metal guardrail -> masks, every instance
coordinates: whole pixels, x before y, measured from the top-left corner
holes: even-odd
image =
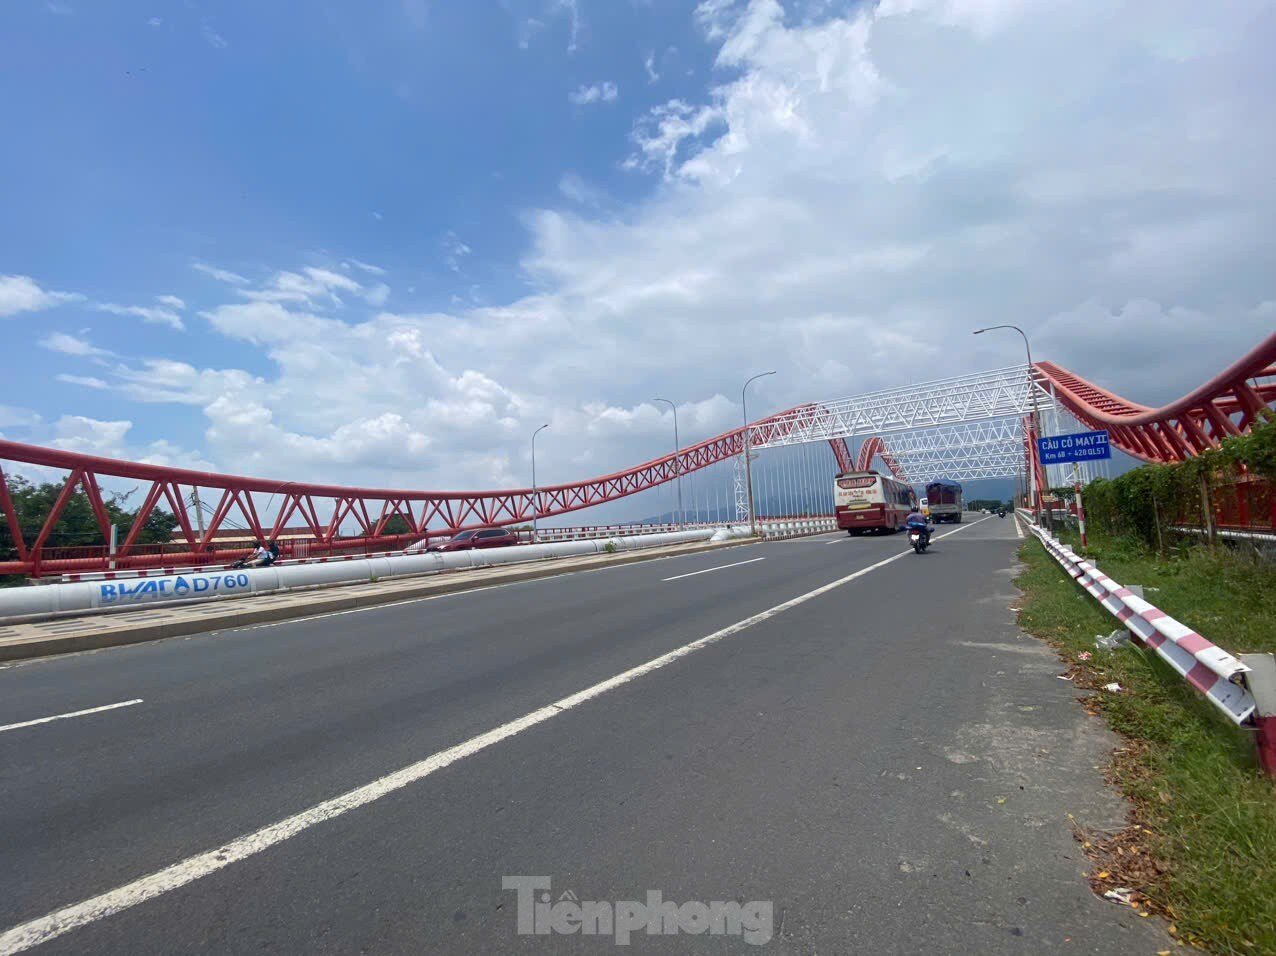
[[[838,530],[836,520],[831,517],[812,517],[810,518],[786,519],[781,520],[761,519],[759,525],[763,538],[769,540],[827,533]]]
[[[1127,628],[1138,643],[1151,649],[1233,723],[1254,730],[1260,764],[1267,773],[1276,776],[1276,675],[1272,655],[1246,655],[1240,660],[1114,580],[1030,521],[1029,528],[1045,549],[1080,585]]]

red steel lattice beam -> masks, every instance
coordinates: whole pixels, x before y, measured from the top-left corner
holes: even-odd
[[[1112,444],[1139,460],[1158,463],[1180,462],[1218,446],[1224,438],[1245,432],[1276,399],[1276,334],[1272,334],[1239,361],[1184,397],[1159,408],[1150,408],[1127,400],[1048,361],[1033,365],[1039,381],[1052,391],[1057,401],[1082,423],[1094,429],[1107,429]]]
[[[0,471],[0,504],[17,559],[0,562],[0,574],[37,574],[105,570],[111,561],[120,569],[222,562],[233,555],[224,550],[214,555],[217,531],[229,523],[240,524],[246,535],[262,540],[278,535],[297,514],[313,537],[306,543],[309,553],[375,547],[390,549],[427,536],[475,526],[512,524],[531,520],[534,505],[531,489],[460,492],[437,492],[364,488],[277,481],[128,462],[0,440],[0,460],[69,471],[69,477],[32,543],[25,540]],[[539,518],[563,514],[635,494],[742,453],[746,429],[740,428],[627,470],[589,480],[539,488]],[[83,488],[105,541],[110,523],[99,490],[102,479],[151,482],[142,503],[115,556],[65,557],[49,554],[48,540],[74,493]],[[751,445],[759,448],[786,435],[801,422],[820,420],[821,405],[801,405],[751,425]],[[158,506],[170,509],[186,548],[152,553],[137,544],[137,535]],[[219,492],[203,534],[193,527],[183,486],[198,494],[201,489]],[[258,507],[265,498],[281,498],[277,518],[263,526]],[[840,468],[846,471],[852,460],[844,439],[829,441]],[[385,534],[386,523],[397,514],[411,529],[403,534]],[[360,529],[358,537],[338,538],[343,521],[352,520]],[[322,519],[315,499],[331,501],[330,519]]]

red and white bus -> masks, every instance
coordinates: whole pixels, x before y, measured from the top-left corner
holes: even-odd
[[[835,513],[838,527],[853,535],[871,530],[898,531],[916,500],[912,487],[903,482],[871,471],[850,471],[836,477],[834,491]]]

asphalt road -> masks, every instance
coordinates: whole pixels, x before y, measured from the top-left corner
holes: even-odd
[[[733,933],[631,934],[637,950],[755,951],[755,942],[780,952],[1152,953],[1169,945],[1159,926],[1091,896],[1068,816],[1097,827],[1120,823],[1124,811],[1095,771],[1111,741],[1081,710],[1052,653],[1013,627],[1015,523],[994,518],[962,526],[917,557],[900,537],[823,536],[641,563],[371,609],[25,663],[0,668],[0,952],[221,952],[390,953],[608,950],[617,936],[556,933],[542,909],[539,934],[519,933],[519,895],[503,877],[546,876],[565,929],[571,929],[571,901],[646,901],[650,890],[675,903],[739,901],[742,922]],[[139,700],[123,707],[12,728],[41,718]],[[695,929],[695,905],[677,911]]]

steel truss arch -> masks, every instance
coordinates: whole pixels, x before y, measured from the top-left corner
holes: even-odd
[[[17,560],[0,561],[0,575],[53,573],[214,563],[225,559],[227,550],[215,555],[219,530],[240,525],[245,534],[261,541],[278,537],[285,529],[304,530],[309,554],[373,547],[388,550],[425,537],[477,526],[514,524],[531,521],[534,506],[531,488],[466,492],[439,492],[367,488],[280,481],[129,462],[0,440],[0,512]],[[795,427],[812,427],[825,413],[818,404],[804,404],[627,470],[584,481],[539,487],[537,518],[552,517],[633,495],[742,454],[747,436],[755,449],[783,439]],[[102,499],[103,481],[122,480],[151,482],[141,506],[113,557],[50,557],[50,537],[68,503],[78,491],[86,495],[105,542],[111,524]],[[68,476],[57,499],[31,542],[24,539],[4,477],[6,461],[67,471]],[[186,549],[161,553],[138,553],[136,536],[157,507],[171,511]],[[209,522],[200,530],[188,504],[192,492],[213,491]],[[844,471],[853,461],[844,439],[830,439],[832,451]],[[387,530],[396,517],[410,530],[402,534]],[[272,521],[261,519],[275,501],[279,506]],[[357,527],[355,536],[341,536],[343,524]]]
[[[1038,476],[1037,488],[1044,487],[1030,423],[1025,422],[1034,402],[1045,409],[1055,400],[1084,425],[1110,430],[1115,447],[1145,461],[1178,461],[1216,446],[1224,437],[1247,431],[1276,399],[1276,333],[1222,373],[1178,401],[1155,410],[1127,401],[1052,363],[1010,367],[826,402],[800,405],[637,466],[593,479],[539,488],[538,517],[552,517],[632,495],[741,454],[746,443],[755,449],[829,440],[841,471],[881,456],[889,468],[915,482],[942,472],[945,477],[991,477],[1018,474],[1021,463]],[[91,558],[49,558],[50,538],[63,511],[77,493],[83,493],[105,538],[110,522],[103,500],[103,483],[122,480],[149,483],[143,502],[112,561],[121,569],[217,562],[212,552],[218,530],[239,523],[250,535],[265,539],[299,527],[313,554],[363,547],[391,548],[427,535],[480,525],[508,525],[531,520],[534,500],[530,489],[448,492],[363,488],[243,477],[122,461],[0,440],[0,525],[8,534],[15,560],[0,561],[0,574],[104,570],[109,566],[105,550]],[[24,536],[5,482],[6,462],[46,467],[68,473],[58,498],[29,541]],[[157,507],[172,511],[184,549],[176,553],[144,554],[137,547],[138,532]],[[187,504],[191,489],[211,490],[210,519],[201,531]],[[845,438],[866,435],[858,462],[850,453]],[[409,531],[397,535],[389,529],[400,520]],[[341,537],[343,525],[358,528],[354,537]],[[1012,442],[1007,430],[1016,424],[1019,430]]]
[[[1163,463],[1180,462],[1218,446],[1224,438],[1246,432],[1276,399],[1276,332],[1227,369],[1181,399],[1159,408],[1151,408],[1126,400],[1081,377],[1048,361],[1034,364],[1036,374],[1066,410],[1087,427],[1109,430],[1112,444],[1134,457],[1147,462]]]

